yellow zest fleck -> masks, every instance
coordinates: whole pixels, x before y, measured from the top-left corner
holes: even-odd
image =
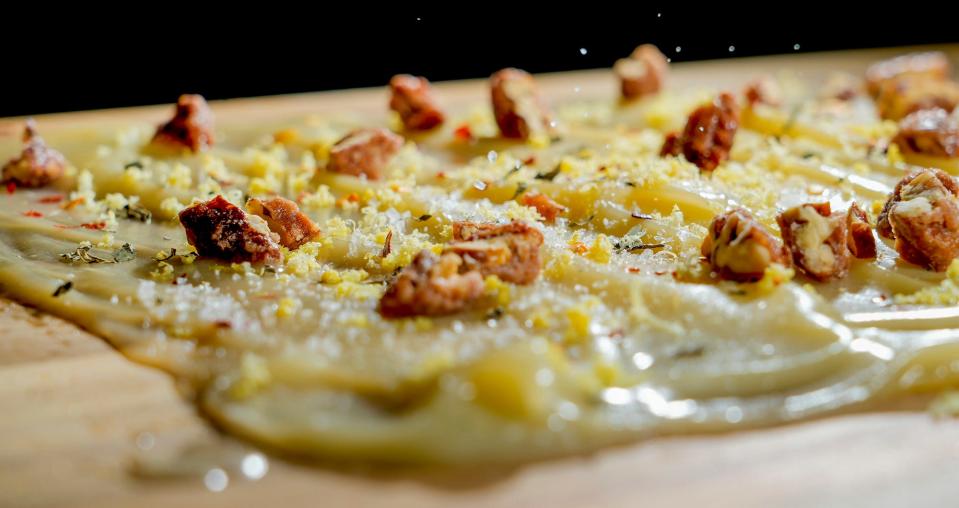
[[[301,307],[302,303],[299,299],[295,299],[290,297],[284,297],[279,301],[276,313],[277,317],[284,318],[295,315]]]
[[[272,376],[267,363],[265,359],[254,353],[246,352],[243,356],[240,363],[239,376],[230,387],[229,394],[236,399],[244,399],[250,397],[269,385],[272,381]]]
[[[484,280],[484,285],[486,290],[486,294],[490,295],[494,300],[497,306],[504,307],[510,304],[511,298],[511,289],[509,285],[504,282],[496,275],[489,275]]]

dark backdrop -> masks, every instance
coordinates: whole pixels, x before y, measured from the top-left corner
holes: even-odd
[[[383,8],[371,3],[356,7],[298,7],[277,2],[201,8],[190,4],[158,4],[130,7],[130,13],[84,5],[69,13],[54,5],[28,6],[26,11],[5,20],[2,38],[8,49],[0,74],[4,89],[0,103],[0,116],[173,102],[180,92],[200,93],[211,99],[382,85],[396,72],[410,72],[438,80],[483,77],[504,66],[514,66],[537,72],[606,67],[644,41],[656,44],[675,62],[752,55],[959,41],[959,2],[923,3],[892,5],[876,2],[839,11],[840,4],[789,6],[781,2],[704,7],[683,3],[629,7],[589,3],[549,4],[548,14],[517,13],[519,4],[444,3],[442,8],[404,4]]]

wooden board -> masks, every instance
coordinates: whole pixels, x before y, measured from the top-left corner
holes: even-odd
[[[199,476],[172,480],[144,480],[129,473],[136,454],[160,453],[193,444],[223,439],[195,411],[166,374],[126,360],[103,341],[65,322],[0,298],[0,506],[388,506],[738,506],[955,506],[954,476],[959,469],[959,420],[936,420],[916,409],[841,416],[776,428],[728,434],[657,439],[583,456],[489,471],[425,469],[363,469],[294,462],[270,456],[270,472],[258,481],[233,479],[223,492],[208,491]],[[812,78],[840,68],[859,73],[872,60],[907,50],[896,49],[749,59],[676,65],[673,82],[680,87],[703,83],[730,87],[764,71],[786,69]],[[213,105],[219,121],[226,122],[344,110],[383,116],[384,90],[363,90],[230,101]],[[170,109],[166,106],[39,117],[44,130],[135,121],[159,121]],[[548,96],[613,94],[616,84],[606,70],[544,76],[543,87]],[[487,94],[481,81],[444,84],[440,92],[448,103],[483,100]],[[19,134],[19,119],[0,119],[0,137]],[[942,48],[959,62],[959,44]],[[151,441],[155,443],[148,453],[139,450]]]

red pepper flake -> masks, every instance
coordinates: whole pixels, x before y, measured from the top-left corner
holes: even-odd
[[[654,274],[658,276],[661,276],[666,274],[667,273],[669,272],[665,271],[655,271]]]
[[[22,215],[26,217],[37,218],[41,218],[45,215],[43,213],[35,210],[29,210],[22,213]]]
[[[580,242],[575,242],[570,245],[571,252],[582,255],[588,252],[588,248],[584,243]]]
[[[98,222],[88,223],[79,224],[81,228],[92,230],[104,230],[106,227],[106,223],[102,221]]]
[[[531,155],[522,161],[524,165],[530,165],[535,164],[536,160],[537,160],[535,155]]]
[[[630,273],[641,273],[642,269],[639,267],[627,267],[627,271]]]
[[[436,178],[441,180],[446,178],[446,173],[443,171],[441,171],[436,174]]]
[[[70,210],[80,204],[85,203],[85,197],[79,197],[62,204],[61,207],[65,210]]]
[[[55,194],[43,197],[38,200],[38,203],[45,204],[53,204],[63,202],[64,196],[60,194]]]
[[[6,186],[6,190],[8,194],[14,194],[17,188],[17,186],[15,182],[11,181],[12,182],[8,182]]]
[[[468,124],[462,124],[453,131],[454,137],[462,141],[469,141],[473,139],[473,135],[470,128]]]

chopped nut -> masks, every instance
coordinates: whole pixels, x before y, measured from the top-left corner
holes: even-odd
[[[948,59],[943,52],[912,53],[881,61],[870,66],[866,72],[866,78],[867,88],[871,95],[876,96],[884,84],[896,79],[904,77],[916,77],[933,81],[941,81],[947,79],[951,72]]]
[[[565,206],[560,205],[544,194],[534,191],[521,195],[521,202],[524,206],[533,207],[542,216],[547,223],[553,223],[558,216],[564,213],[568,210]]]
[[[899,130],[892,142],[899,146],[902,151],[912,153],[943,157],[959,157],[959,120],[952,117],[944,109],[936,108],[917,111],[908,115],[899,122]]]
[[[735,98],[730,93],[722,93],[714,102],[697,108],[689,117],[682,134],[672,133],[668,134],[659,155],[684,155],[686,159],[704,171],[711,171],[728,158],[738,126],[739,113]]]
[[[750,81],[744,88],[744,96],[747,102],[751,106],[760,103],[772,106],[778,106],[782,104],[783,100],[783,94],[777,82],[771,76],[761,76]]]
[[[614,66],[614,70],[620,80],[622,97],[627,100],[636,99],[654,94],[660,91],[668,74],[668,63],[665,56],[660,52],[656,46],[649,44],[645,44],[636,48],[629,57],[618,60]]]
[[[63,174],[66,164],[65,159],[61,153],[47,146],[45,142],[37,133],[35,121],[28,119],[25,124],[23,137],[24,147],[20,155],[6,163],[2,170],[2,181],[25,187],[42,187],[58,179]]]
[[[357,176],[364,175],[371,180],[377,180],[381,178],[383,170],[403,145],[404,141],[402,137],[386,129],[380,128],[368,128],[354,131],[338,141],[330,150],[330,156],[327,168],[329,171]]]
[[[853,256],[859,259],[874,259],[877,255],[877,249],[876,242],[868,217],[863,209],[860,208],[857,203],[853,202],[847,212],[846,219],[846,224],[848,235],[847,242],[847,246]]]
[[[453,222],[453,241],[447,248],[447,252],[454,252],[462,256],[466,266],[477,269],[485,276],[495,275],[504,281],[523,285],[532,283],[538,277],[542,264],[540,249],[544,241],[541,231],[522,222],[514,221],[508,224],[484,224],[469,222]]]
[[[920,175],[929,172],[939,180],[946,190],[954,196],[959,195],[959,186],[951,176],[943,171],[938,169],[933,168],[931,169],[922,169],[914,171],[906,176],[898,182],[889,198],[878,215],[877,222],[877,231],[882,237],[890,239],[895,239],[895,235],[892,229],[888,216],[893,205],[903,199],[901,195],[903,187],[907,185],[914,179]]]
[[[294,202],[281,197],[277,197],[264,201],[254,198],[248,200],[246,207],[250,213],[265,220],[270,230],[279,236],[279,243],[290,250],[294,250],[305,243],[312,240],[320,234],[320,229],[307,215],[300,211],[298,205]]]
[[[180,96],[177,102],[175,113],[172,119],[158,128],[152,141],[173,145],[180,145],[197,152],[214,145],[213,114],[202,95],[185,94]]]
[[[552,135],[554,129],[551,114],[540,97],[533,77],[525,71],[513,68],[506,68],[495,73],[490,77],[491,98],[495,119],[503,138],[527,139],[536,134]]]
[[[256,263],[261,262],[276,263],[282,258],[276,240],[277,234],[271,233],[265,221],[257,216],[248,214],[222,197],[218,195],[211,200],[194,204],[179,212],[179,221],[184,227],[188,242],[195,247],[200,257],[214,258],[235,263],[248,262]]]
[[[712,269],[722,279],[744,282],[758,281],[762,278],[767,267],[775,263],[790,266],[790,261],[787,251],[779,241],[744,209],[735,209],[719,215],[713,219],[701,248],[701,253],[710,264]]]
[[[918,77],[902,77],[882,84],[876,100],[876,105],[880,115],[884,119],[899,120],[911,113],[925,109],[941,108],[951,112],[959,103],[959,84],[951,81],[936,81]]]
[[[443,123],[444,115],[434,99],[429,81],[424,78],[404,74],[395,76],[390,80],[391,97],[389,105],[392,110],[398,113],[406,129],[411,130],[429,130]]]
[[[805,204],[788,209],[778,215],[777,219],[785,246],[791,252],[793,264],[812,278],[821,281],[842,278],[847,274],[850,262],[850,253],[847,244],[847,217],[841,213],[831,213],[831,205],[827,202],[819,204]]]
[[[397,318],[417,316],[431,316],[451,314],[467,309],[484,294],[484,278],[476,269],[466,269],[463,259],[455,253],[448,252],[439,257],[428,250],[423,250],[416,255],[409,266],[403,269],[397,277],[389,286],[379,302],[378,311],[385,318]]]
[[[923,169],[909,175],[900,182],[883,211],[881,218],[887,222],[889,231],[896,242],[895,247],[903,260],[937,271],[945,271],[959,254],[959,200],[956,196],[957,188],[954,179],[939,170]]]

